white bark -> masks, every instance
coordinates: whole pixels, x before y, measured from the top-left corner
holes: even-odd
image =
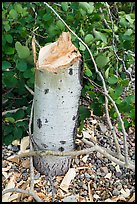
[[[76,132],[76,125],[78,116],[77,111],[78,113],[79,100],[81,92],[81,83],[80,79],[81,69],[81,55],[75,47],[71,42],[70,35],[69,33],[62,33],[58,41],[46,46],[41,49],[39,54],[38,63],[35,75],[35,83],[34,106],[34,125],[33,140],[35,141],[32,148],[39,150],[49,150],[70,151],[74,149],[74,139]],[[53,176],[56,175],[62,175],[68,170],[71,158],[68,156],[63,157],[49,156],[44,157],[35,157],[34,159],[35,167],[42,173]]]

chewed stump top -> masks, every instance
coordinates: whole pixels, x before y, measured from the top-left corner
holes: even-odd
[[[57,41],[48,45],[45,46],[40,49],[38,61],[37,65],[37,69],[47,69],[47,70],[52,72],[56,71],[56,72],[60,70],[61,69],[63,69],[67,68],[73,64],[82,57],[81,56],[81,55],[76,47],[72,44],[71,39],[70,33],[68,32],[63,32]]]

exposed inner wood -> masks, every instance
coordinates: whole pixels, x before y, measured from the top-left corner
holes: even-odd
[[[57,41],[48,45],[47,45],[40,49],[39,56],[37,64],[37,68],[40,69],[47,69],[47,70],[52,72],[56,71],[56,72],[60,70],[61,69],[67,68],[72,64],[74,64],[77,60],[81,58],[81,55],[76,47],[72,44],[71,39],[70,33],[68,32],[63,32],[62,34]]]

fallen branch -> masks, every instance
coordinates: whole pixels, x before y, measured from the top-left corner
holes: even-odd
[[[110,150],[109,153],[107,149],[96,144],[95,145],[91,142],[83,138],[82,140],[84,143],[89,145],[93,147],[89,148],[87,148],[82,150],[76,151],[63,152],[57,151],[46,150],[32,151],[21,153],[15,156],[21,158],[22,157],[39,156],[48,156],[46,155],[51,156],[51,155],[54,156],[71,156],[73,157],[81,155],[88,154],[94,151],[100,152],[102,154],[110,160],[120,165],[133,170],[134,172],[135,168],[135,164],[134,163],[129,161],[129,164],[127,165],[122,161],[121,160],[116,158],[110,154],[111,152]],[[114,152],[113,155],[115,154]],[[123,161],[123,156],[122,159]]]

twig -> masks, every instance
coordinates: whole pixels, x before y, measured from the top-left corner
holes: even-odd
[[[32,191],[28,190],[24,190],[16,188],[9,188],[11,189],[4,190],[2,193],[2,195],[7,194],[5,193],[13,192],[26,194],[32,196],[33,196],[34,199],[38,202],[44,202]]]
[[[124,60],[119,57],[116,51],[115,44],[115,39],[114,41],[115,36],[114,29],[114,25],[111,13],[111,11],[110,11],[108,3],[106,1],[106,7],[107,7],[111,22],[112,26],[112,45],[114,53],[118,60],[122,62],[123,66],[124,69],[126,73],[128,73],[129,76],[132,82],[132,77],[130,72],[126,69],[126,66]]]
[[[34,158],[30,157],[30,189],[31,191],[34,190],[34,172],[33,163],[33,159]],[[31,110],[30,118],[29,123],[29,135],[31,135],[31,130],[32,118],[33,114],[34,102],[34,98],[33,100]],[[33,149],[31,141],[31,137],[29,138],[30,144],[30,149],[32,152]]]
[[[34,95],[34,91],[33,93],[32,89],[30,89],[25,83],[25,88],[33,95]]]
[[[21,109],[23,110],[27,110],[27,107],[25,106],[12,110],[9,110],[2,112],[2,116],[6,115],[8,113],[14,113]]]

